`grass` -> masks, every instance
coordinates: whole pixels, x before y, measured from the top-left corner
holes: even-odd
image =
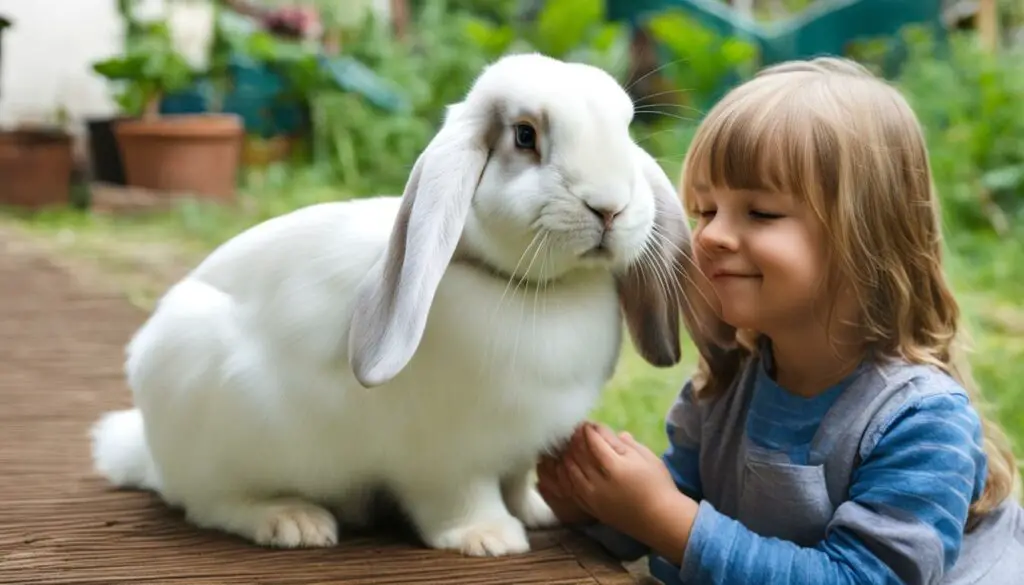
[[[167,285],[183,274],[206,252],[244,228],[263,219],[310,203],[346,198],[349,194],[329,187],[314,173],[288,178],[278,169],[249,180],[239,209],[216,209],[188,204],[174,211],[144,219],[111,219],[63,209],[29,216],[7,215],[5,223],[35,237],[62,256],[93,267],[98,274],[113,281],[133,303],[147,310]],[[949,255],[947,268],[963,307],[966,325],[974,340],[973,367],[993,415],[1004,426],[1016,444],[1018,454],[1024,457],[1024,238],[999,238],[972,234],[956,234],[949,239],[955,253]],[[627,337],[618,368],[594,417],[617,429],[629,431],[656,451],[665,448],[664,415],[684,382],[694,369],[693,347],[685,343],[683,363],[669,369],[652,368],[637,355]]]

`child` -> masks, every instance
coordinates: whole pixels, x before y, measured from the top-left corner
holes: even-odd
[[[773,66],[729,94],[707,114],[686,157],[681,192],[686,208],[698,216],[693,235],[695,260],[722,320],[737,331],[735,346],[704,352],[697,376],[686,383],[667,416],[668,451],[660,458],[631,438],[588,423],[580,428],[560,457],[541,461],[540,491],[563,522],[574,523],[626,561],[648,554],[651,575],[668,584],[1024,584],[1024,512],[1012,495],[1018,471],[1004,435],[972,407],[973,384],[967,366],[957,355],[959,309],[942,272],[940,223],[925,144],[915,115],[900,94],[853,62],[833,57]]]

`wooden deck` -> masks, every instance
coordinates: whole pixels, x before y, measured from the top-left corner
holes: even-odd
[[[347,538],[331,549],[280,551],[260,548],[229,536],[193,528],[149,494],[111,490],[91,472],[87,427],[101,411],[130,404],[121,369],[124,342],[144,316],[119,296],[88,290],[43,254],[18,246],[18,240],[0,230],[0,583],[55,584],[188,583],[192,585],[250,583],[273,584],[378,584],[403,583],[476,584],[633,584],[630,573],[589,544],[562,530],[535,534],[531,554],[497,559],[474,559],[427,549],[408,539],[378,535]]]

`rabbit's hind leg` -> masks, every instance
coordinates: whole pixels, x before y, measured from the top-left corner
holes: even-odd
[[[237,499],[216,499],[185,503],[186,516],[189,521],[200,527],[219,530],[240,536],[260,545],[281,548],[326,547],[335,545],[338,540],[337,520],[327,509],[299,498],[247,499],[241,497]]]

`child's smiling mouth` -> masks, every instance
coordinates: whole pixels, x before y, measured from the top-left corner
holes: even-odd
[[[749,279],[761,278],[762,274],[728,271],[720,270],[722,271],[715,271],[710,275],[713,280]]]

